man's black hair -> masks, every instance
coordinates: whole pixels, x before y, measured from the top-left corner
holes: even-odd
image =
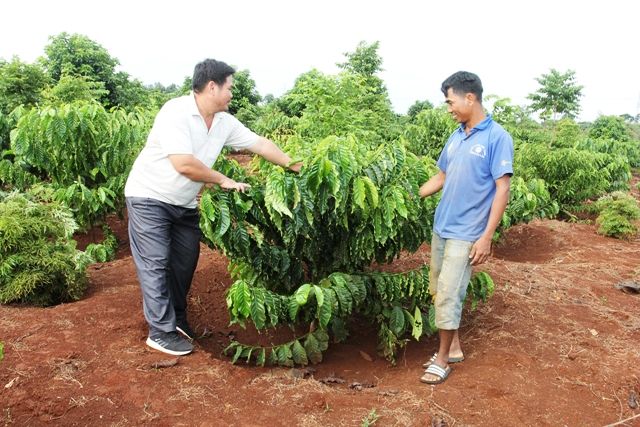
[[[213,59],[206,59],[195,66],[192,82],[192,88],[194,92],[199,93],[205,88],[209,81],[213,81],[220,86],[226,81],[227,77],[235,73],[235,69],[224,62]]]
[[[442,83],[441,90],[446,97],[450,88],[451,88],[454,93],[461,95],[465,95],[467,93],[473,93],[481,104],[483,88],[480,78],[476,74],[465,71],[458,71],[450,76]]]

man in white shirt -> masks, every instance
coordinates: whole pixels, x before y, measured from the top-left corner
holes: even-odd
[[[134,163],[125,187],[125,193],[129,219],[129,231],[130,243],[142,292],[144,314],[149,326],[149,336],[146,342],[152,348],[173,355],[186,355],[194,349],[190,341],[196,337],[188,323],[186,314],[187,296],[199,256],[200,231],[196,197],[204,184],[211,185],[216,184],[227,190],[245,191],[250,185],[232,179],[211,168],[225,145],[235,149],[246,149],[275,164],[287,167],[296,172],[300,170],[301,164],[290,165],[291,159],[272,142],[254,133],[226,111],[231,100],[234,69],[224,62],[208,59],[196,65],[193,77],[192,94],[170,100],[161,109],[156,117],[145,146]]]

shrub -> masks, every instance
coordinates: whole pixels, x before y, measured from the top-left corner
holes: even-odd
[[[0,303],[19,302],[45,306],[80,299],[86,286],[85,269],[90,260],[74,248],[76,245],[71,236],[77,227],[69,210],[56,202],[39,203],[17,192],[0,197]]]
[[[405,128],[403,135],[407,142],[408,150],[417,155],[428,156],[437,160],[449,137],[458,125],[444,108],[439,108],[435,109],[427,109],[420,112],[413,123],[408,124]]]
[[[84,252],[94,262],[107,262],[113,260],[115,257],[118,244],[116,237],[108,225],[104,224],[102,228],[104,237],[103,241],[97,244],[93,243],[87,246]]]
[[[12,146],[15,157],[13,161],[44,181],[50,182],[57,190],[55,198],[71,208],[79,225],[84,229],[100,221],[109,213],[121,209],[124,204],[123,190],[127,175],[136,155],[143,145],[150,123],[150,112],[142,110],[131,113],[121,110],[106,111],[100,104],[77,102],[54,107],[50,106],[30,110],[18,109],[13,113],[17,118],[17,125],[11,134]],[[19,175],[6,172],[0,179],[7,180],[6,176],[29,183]]]
[[[553,149],[541,144],[522,144],[516,152],[514,163],[516,176],[520,176],[527,180],[534,178],[542,178],[545,182],[553,200],[557,201],[561,207],[568,208],[578,205],[585,200],[598,197],[609,191],[623,188],[628,185],[628,181],[631,177],[629,165],[623,157],[568,148]]]
[[[526,223],[536,218],[554,218],[559,212],[559,207],[557,202],[551,199],[551,195],[547,189],[546,184],[543,179],[535,178],[526,181],[521,177],[515,177],[511,178],[510,195],[510,199],[502,219],[498,232],[499,234],[504,230],[518,223]]]
[[[589,137],[595,139],[610,139],[622,142],[629,141],[631,135],[628,127],[623,118],[615,116],[599,116],[593,123],[589,130]]]
[[[420,158],[406,151],[402,144],[384,144],[372,150],[355,138],[331,136],[318,142],[308,142],[295,149],[305,161],[301,174],[288,173],[278,166],[262,161],[256,163],[255,175],[249,175],[235,163],[223,160],[215,167],[227,175],[252,184],[248,193],[230,193],[215,189],[206,191],[201,198],[201,226],[205,240],[212,247],[220,248],[231,261],[230,270],[235,281],[226,293],[231,322],[243,324],[250,319],[258,330],[283,324],[308,324],[310,332],[290,342],[267,348],[233,342],[229,348],[235,362],[241,359],[252,360],[259,364],[273,363],[287,366],[319,362],[328,345],[329,331],[337,341],[346,338],[348,318],[355,313],[361,313],[375,321],[379,328],[379,352],[393,362],[397,349],[406,343],[406,336],[420,337],[433,331],[433,308],[428,288],[428,267],[395,274],[372,271],[372,262],[385,263],[393,261],[403,251],[414,251],[429,238],[436,198],[417,198],[418,186],[436,171],[432,159]],[[491,294],[492,284],[487,275],[470,282],[469,294],[471,301],[484,300]]]
[[[626,158],[630,167],[640,167],[640,141],[619,141],[612,139],[593,139],[589,138],[581,141],[574,147],[577,149],[620,156]]]
[[[619,238],[630,238],[637,234],[638,228],[634,221],[640,219],[640,208],[636,199],[630,195],[620,192],[616,192],[602,197],[595,203],[595,209],[601,213],[595,221],[599,226],[598,233],[608,236]]]
[[[569,118],[563,118],[555,125],[554,134],[555,137],[552,143],[553,147],[564,148],[573,148],[578,144],[582,136],[582,132],[579,125]]]

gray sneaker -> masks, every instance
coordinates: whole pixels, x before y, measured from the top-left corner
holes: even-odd
[[[147,338],[146,343],[148,346],[156,350],[169,354],[179,356],[188,354],[193,351],[193,345],[182,337],[176,332],[168,332],[170,333],[163,332],[159,332]]]

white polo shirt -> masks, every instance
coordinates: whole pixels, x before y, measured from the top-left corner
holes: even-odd
[[[161,109],[156,117],[145,146],[136,159],[127,180],[125,188],[125,197],[146,197],[182,207],[193,208],[197,206],[196,197],[203,184],[192,180],[177,172],[167,156],[174,154],[191,154],[208,167],[212,167],[225,144],[236,150],[248,148],[258,141],[258,136],[230,114],[223,112],[216,113],[211,128],[207,130],[206,124],[197,107],[194,94],[169,100]]]

